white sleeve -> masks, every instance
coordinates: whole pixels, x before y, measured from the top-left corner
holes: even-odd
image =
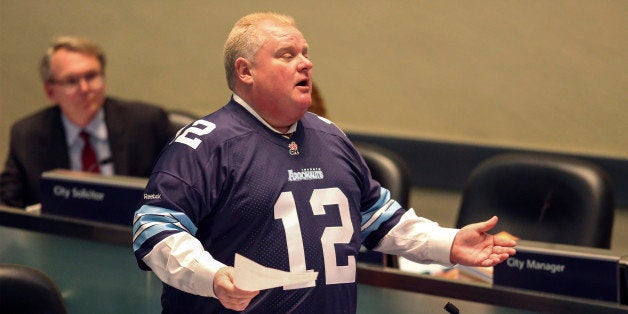
[[[218,270],[226,265],[214,259],[203,247],[199,240],[186,232],[180,232],[169,236],[155,245],[151,251],[142,259],[163,282],[180,290],[197,295],[212,297],[216,297],[214,293],[213,286],[214,275]]]
[[[435,222],[428,219],[417,216],[413,209],[409,209],[401,218],[398,224],[389,231],[373,250],[384,253],[402,256],[412,261],[422,263],[436,263],[444,265],[452,265],[450,258],[450,253],[454,238],[459,229],[441,227]]]

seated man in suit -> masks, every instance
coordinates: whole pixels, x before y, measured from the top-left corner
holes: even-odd
[[[46,95],[53,104],[14,123],[11,129],[9,153],[4,169],[0,177],[0,200],[8,206],[23,207],[40,202],[39,178],[44,171],[60,168],[101,173],[105,175],[122,175],[148,177],[162,148],[174,134],[165,111],[157,106],[143,103],[122,101],[105,95],[105,55],[101,48],[92,41],[75,37],[61,37],[55,40],[41,60],[40,72]]]

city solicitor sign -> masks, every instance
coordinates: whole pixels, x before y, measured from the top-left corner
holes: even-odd
[[[108,176],[58,169],[43,173],[40,183],[41,193],[42,213],[60,215],[96,221],[131,226],[133,215],[142,196],[147,180],[143,178],[120,176]]]

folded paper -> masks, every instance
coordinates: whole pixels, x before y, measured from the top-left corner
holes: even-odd
[[[234,265],[234,285],[240,289],[248,291],[254,291],[286,286],[293,286],[315,281],[317,277],[318,273],[311,270],[303,272],[289,272],[275,269],[263,266],[239,254],[236,254]]]

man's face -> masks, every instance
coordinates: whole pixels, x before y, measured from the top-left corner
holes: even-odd
[[[253,62],[251,72],[253,79],[253,91],[255,102],[255,109],[263,116],[269,117],[273,120],[289,124],[296,122],[307,110],[311,104],[312,74],[313,63],[308,59],[308,45],[302,34],[295,27],[280,27],[268,24],[263,28],[269,36],[257,53]]]
[[[96,56],[60,49],[55,52],[50,60],[50,65],[52,78],[52,82],[47,82],[44,87],[49,100],[58,104],[65,115],[74,123],[80,126],[85,126],[93,119],[97,112],[103,106],[105,95],[105,86],[103,70],[101,64]]]

